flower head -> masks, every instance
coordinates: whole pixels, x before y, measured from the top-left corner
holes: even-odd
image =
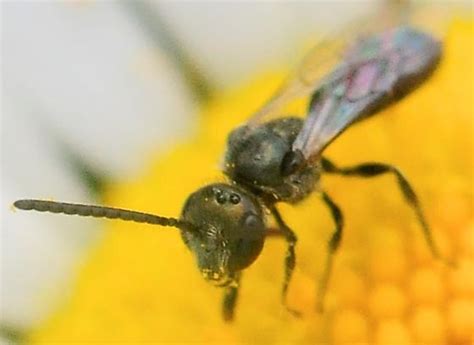
[[[166,228],[115,222],[108,223],[106,235],[79,273],[74,294],[57,314],[31,335],[32,342],[73,341],[124,341],[241,343],[338,343],[373,342],[381,344],[438,343],[466,343],[472,340],[472,311],[474,307],[474,286],[472,279],[474,244],[472,203],[473,73],[473,23],[458,21],[451,26],[445,45],[445,57],[432,79],[407,98],[373,118],[353,127],[328,148],[326,155],[343,166],[372,160],[398,165],[415,187],[437,240],[446,256],[455,256],[458,263],[457,269],[450,269],[431,257],[414,214],[403,201],[394,180],[388,176],[372,180],[351,178],[323,177],[322,186],[342,207],[346,221],[343,242],[336,256],[323,315],[315,311],[317,281],[321,277],[327,242],[333,228],[330,216],[316,193],[297,206],[283,204],[279,207],[286,221],[298,234],[297,268],[289,290],[289,305],[303,313],[303,318],[295,319],[279,305],[286,243],[278,239],[268,239],[262,254],[250,268],[244,271],[235,322],[229,326],[220,319],[221,290],[205,282],[177,232]],[[193,138],[170,149],[166,155],[150,158],[150,166],[133,181],[110,186],[106,198],[108,204],[171,216],[178,215],[187,196],[204,184],[223,180],[218,164],[224,149],[227,134],[265,99],[281,77],[279,73],[264,74],[247,85],[219,95],[204,108],[200,127]],[[289,110],[302,113],[303,107],[298,104]]]

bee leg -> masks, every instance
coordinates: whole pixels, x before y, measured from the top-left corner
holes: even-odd
[[[344,220],[342,213],[340,209],[335,203],[328,195],[328,194],[322,191],[322,198],[324,202],[329,209],[334,220],[336,227],[328,243],[328,247],[325,265],[322,277],[319,284],[317,296],[317,310],[322,312],[324,308],[324,300],[330,276],[332,271],[333,259],[335,253],[339,247],[342,237],[343,228]]]
[[[237,300],[238,296],[238,292],[240,285],[240,280],[241,274],[237,273],[235,277],[231,283],[225,289],[222,308],[223,316],[224,321],[229,322],[233,321],[235,307]]]
[[[291,279],[295,267],[296,259],[295,252],[295,248],[297,240],[296,234],[289,228],[283,220],[280,214],[274,205],[270,205],[269,208],[277,223],[282,234],[285,238],[288,245],[285,260],[285,272],[281,296],[281,299],[284,306],[291,314],[298,317],[302,315],[297,311],[291,308],[287,304],[287,295],[289,283]]]
[[[345,176],[353,176],[367,178],[373,177],[388,173],[392,173],[396,177],[398,185],[405,199],[405,200],[414,211],[418,221],[422,228],[425,240],[433,256],[448,265],[453,266],[454,262],[442,256],[438,247],[435,242],[430,228],[423,213],[419,200],[414,190],[408,181],[400,171],[396,167],[387,164],[372,162],[364,163],[350,167],[340,168],[324,157],[321,162],[323,171],[327,173],[339,174]]]

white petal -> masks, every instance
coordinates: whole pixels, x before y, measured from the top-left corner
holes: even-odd
[[[73,200],[81,202],[91,202],[80,181],[64,164],[59,153],[37,125],[22,114],[3,104],[2,109],[1,142],[2,146],[1,215],[1,298],[2,308],[0,324],[24,328],[34,326],[50,313],[55,306],[53,302],[62,302],[61,298],[66,298],[69,284],[74,275],[74,269],[89,244],[99,235],[96,223],[91,220],[47,214],[37,214],[18,211],[14,212],[11,206],[16,199],[29,197],[48,198],[53,196],[58,200]]]
[[[190,2],[169,1],[165,2],[150,2],[157,13],[164,19],[171,30],[194,58],[202,69],[209,72],[213,80],[220,85],[228,85],[249,77],[258,71],[277,66],[287,57],[292,58],[296,49],[301,46],[302,40],[306,40],[316,33],[321,34],[321,30],[327,30],[357,17],[375,5],[376,0],[371,1],[313,2],[308,1],[280,2],[275,1],[261,2],[206,2],[202,1]]]
[[[135,171],[147,160],[149,151],[157,145],[166,143],[171,139],[185,136],[188,132],[194,109],[189,95],[179,76],[164,55],[160,53],[119,2],[105,2],[70,3],[66,2],[4,2],[3,44],[5,52],[3,58],[4,84],[8,97],[24,107],[37,110],[34,115],[43,119],[69,146],[78,151],[88,163],[114,176],[126,176]]]

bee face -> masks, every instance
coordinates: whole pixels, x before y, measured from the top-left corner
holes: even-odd
[[[196,257],[198,266],[205,279],[217,285],[225,285],[230,281],[234,273],[243,269],[251,264],[258,256],[262,250],[265,236],[265,226],[262,208],[256,197],[242,188],[225,184],[213,184],[204,187],[190,195],[183,208],[182,219],[193,226],[192,231],[182,230],[182,236],[184,241]]]

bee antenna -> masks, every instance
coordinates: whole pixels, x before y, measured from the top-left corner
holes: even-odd
[[[13,206],[18,209],[25,210],[32,210],[40,212],[44,212],[59,213],[69,215],[75,215],[89,217],[113,219],[118,219],[128,221],[180,228],[188,230],[192,229],[192,225],[188,223],[175,218],[163,217],[151,214],[117,208],[80,204],[59,202],[31,199],[22,199],[14,202]]]

